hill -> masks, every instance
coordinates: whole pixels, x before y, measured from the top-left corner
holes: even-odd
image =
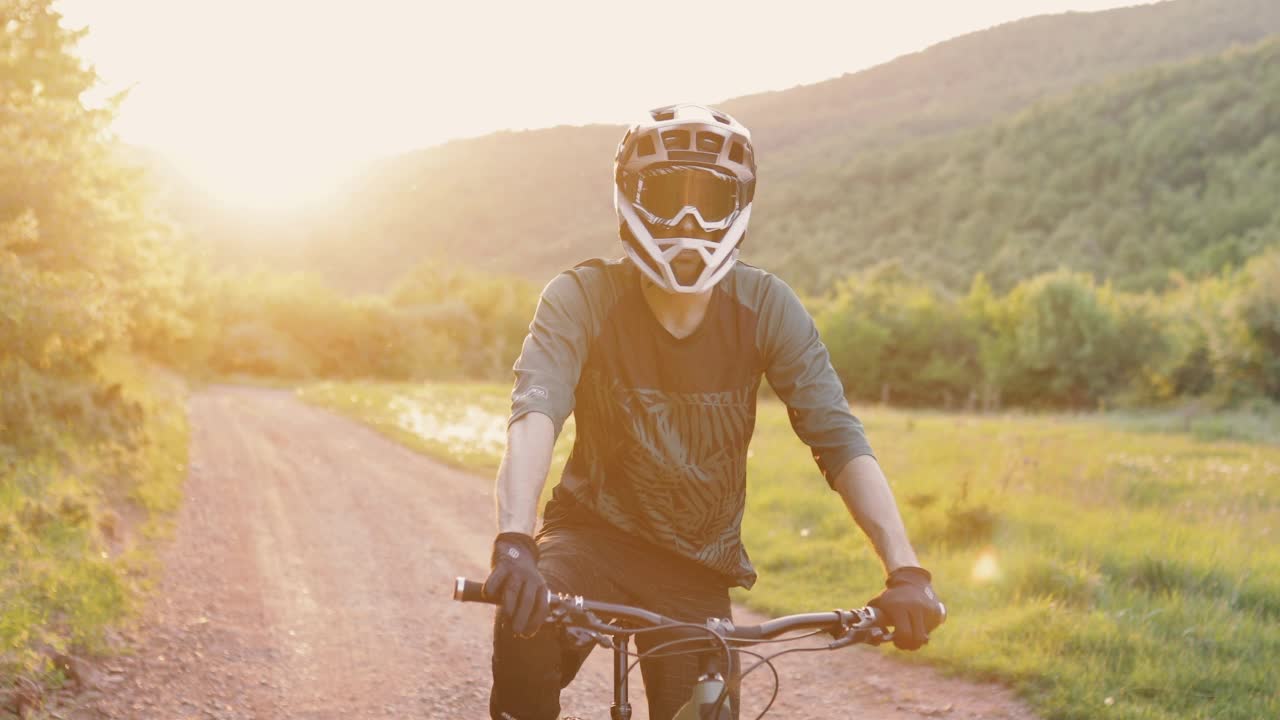
[[[782,167],[855,146],[885,144],[977,126],[1048,96],[1147,67],[1218,53],[1234,45],[1251,45],[1280,30],[1280,5],[1270,0],[1181,0],[1088,13],[1076,12],[1030,17],[952,39],[867,70],[820,83],[730,100],[721,105],[749,124],[765,155],[774,156]]]
[[[1236,49],[1218,57],[1144,71],[1121,81],[1085,89],[981,129],[810,165],[806,184],[784,184],[755,226],[757,259],[807,287],[825,287],[852,268],[894,258],[917,277],[957,290],[965,290],[975,274],[982,271],[997,289],[1006,289],[1026,277],[1064,266],[1115,281],[1124,290],[1163,288],[1172,269],[1196,278],[1237,266],[1268,246],[1280,244],[1280,203],[1275,202],[1275,188],[1280,186],[1280,40],[1279,36],[1252,49]]]
[[[833,253],[832,236],[856,237],[844,222],[845,199],[828,188],[836,162],[864,168],[868,157],[986,126],[1034,103],[1163,63],[1214,55],[1280,30],[1280,4],[1270,0],[1177,0],[1097,13],[1072,13],[1026,19],[957,38],[870,69],[818,84],[730,100],[720,104],[751,127],[761,148],[761,182],[755,226],[746,253],[755,260],[794,274],[798,284],[813,288],[867,260],[865,253]],[[618,126],[588,126],[499,133],[409,153],[370,166],[351,186],[350,192],[310,217],[265,226],[257,219],[209,221],[207,212],[196,239],[228,263],[265,261],[288,267],[318,270],[351,289],[386,288],[404,269],[432,256],[483,270],[519,273],[539,281],[582,257],[617,254],[616,229],[608,183],[613,150],[624,128]],[[994,252],[989,239],[968,251],[975,261],[964,267],[981,267],[982,252]],[[818,255],[824,271],[808,269]],[[188,207],[178,219],[196,214]],[[923,238],[911,247],[928,246]]]

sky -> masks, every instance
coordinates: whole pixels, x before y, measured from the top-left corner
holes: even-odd
[[[91,102],[128,88],[129,94],[114,126],[124,141],[158,149],[208,191],[230,203],[264,206],[296,203],[319,195],[362,161],[499,130],[601,122],[626,124],[651,107],[677,102],[713,103],[742,95],[812,83],[869,67],[961,34],[1028,16],[1142,4],[1137,0],[842,0],[741,0],[737,2],[562,0],[536,2],[368,0],[359,3],[302,0],[60,0],[65,26],[90,28],[78,50],[105,81]]]

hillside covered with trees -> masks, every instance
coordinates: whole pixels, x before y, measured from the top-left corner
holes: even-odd
[[[773,157],[773,174],[802,173],[813,159],[863,146],[881,147],[898,142],[978,126],[1042,99],[1065,94],[1076,88],[1152,66],[1217,54],[1235,45],[1251,45],[1280,30],[1280,7],[1269,0],[1176,0],[1095,12],[1074,12],[1026,18],[957,37],[869,69],[824,82],[724,101],[723,109],[749,122],[763,153]]]
[[[1208,227],[1191,237],[1168,238],[1159,223],[1150,228],[1135,223],[1158,219],[1159,209],[1136,215],[1121,187],[1136,178],[1177,187],[1187,215],[1215,215],[1223,187],[1202,194],[1195,177],[1233,172],[1235,162],[1252,162],[1251,147],[1271,129],[1263,86],[1234,85],[1237,72],[1266,84],[1275,72],[1266,55],[1242,57],[1241,50],[1280,30],[1280,5],[1269,0],[1176,0],[1115,10],[1036,17],[970,34],[863,71],[826,82],[722,102],[751,128],[761,148],[761,179],[755,225],[744,252],[799,286],[816,292],[874,259],[900,258],[909,272],[963,290],[975,270],[994,262],[991,280],[1001,287],[1061,263],[1120,281],[1139,268],[1132,287],[1155,284],[1168,268],[1198,274],[1238,261],[1258,242],[1235,239],[1187,256],[1185,245],[1216,231]],[[518,273],[538,283],[584,257],[618,254],[609,186],[610,164],[621,126],[566,127],[499,133],[397,156],[369,167],[342,195],[300,217],[272,218],[231,214],[187,193],[173,192],[170,205],[196,243],[222,264],[273,266],[317,271],[349,289],[384,290],[404,268],[426,258],[444,257],[478,271]],[[1025,247],[1058,233],[1073,237],[1071,254],[1058,259],[1029,256]],[[1262,113],[1240,138],[1222,111]],[[1197,150],[1200,139],[1232,145],[1226,158]],[[1139,227],[1155,238],[1121,242]],[[1110,167],[1124,168],[1128,179],[1110,179]],[[1029,163],[1016,155],[1037,143]],[[980,169],[973,164],[985,153],[995,157]],[[1010,115],[1037,103],[1029,118]],[[1027,196],[1048,206],[1026,209]],[[1196,106],[1202,96],[1213,96],[1214,105]],[[1140,156],[1167,155],[1154,165]],[[947,196],[945,208],[934,207],[941,192]],[[1162,177],[1174,164],[1181,175]],[[1220,167],[1198,167],[1208,157]]]
[[[1280,186],[1280,37],[1251,48],[1233,50],[1221,56],[1153,69],[1033,107],[1014,118],[977,130],[813,164],[805,185],[785,184],[755,225],[755,258],[804,287],[824,288],[849,270],[896,258],[917,277],[954,289],[965,289],[975,274],[983,271],[996,287],[1007,288],[1027,277],[1063,266],[1134,289],[1164,287],[1171,270],[1200,278],[1241,264],[1264,248],[1280,243],[1280,208],[1271,189]]]

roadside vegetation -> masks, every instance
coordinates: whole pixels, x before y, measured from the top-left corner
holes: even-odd
[[[1230,718],[1276,717],[1280,707],[1274,672],[1280,656],[1280,446],[1201,440],[1188,433],[1122,430],[1107,417],[906,411],[873,406],[859,412],[895,492],[917,549],[950,609],[950,619],[920,656],[898,655],[911,661],[937,663],[954,672],[1010,683],[1052,720]],[[738,601],[771,614],[862,604],[878,590],[884,577],[874,552],[815,468],[776,400],[761,403],[751,454],[745,540],[762,578],[754,590],[737,594]],[[492,477],[504,446],[491,438],[505,427],[508,388],[503,386],[322,384],[299,392],[307,400],[338,409],[441,458]],[[560,437],[550,486],[561,469],[570,438]]]
[[[141,174],[126,163],[106,130],[113,108],[89,110],[78,99],[96,80],[71,53],[78,36],[61,27],[48,2],[0,0],[0,569],[0,717],[10,711],[24,717],[40,704],[43,689],[72,677],[77,656],[104,648],[107,630],[125,619],[136,598],[148,557],[142,540],[161,531],[177,503],[186,460],[187,435],[182,382],[157,368],[152,353],[181,337],[186,324],[172,289],[166,226],[148,212]]]
[[[0,679],[0,717],[6,708],[20,712],[39,706],[42,689],[74,679],[79,656],[110,650],[108,632],[129,618],[154,566],[153,540],[168,534],[186,470],[188,435],[182,382],[175,378],[164,379],[131,361],[118,359],[103,374],[115,383],[114,412],[101,414],[94,422],[59,429],[43,444],[21,447],[20,463],[9,452],[0,466]]]

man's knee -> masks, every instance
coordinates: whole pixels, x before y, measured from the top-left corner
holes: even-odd
[[[490,715],[495,720],[556,720],[560,714],[559,693],[576,675],[590,649],[575,647],[564,638],[558,626],[546,624],[532,637],[527,639],[515,637],[499,614],[494,625],[493,681],[490,702]],[[594,579],[589,564],[580,559],[582,544],[560,539],[549,548],[543,543],[539,569],[549,589],[558,593],[574,591],[591,593],[590,580]]]
[[[559,694],[561,687],[561,665],[562,651],[558,628],[552,625],[545,625],[531,638],[519,638],[512,633],[508,624],[498,615],[494,627],[494,644],[492,664],[493,680],[490,701],[490,716],[495,720],[557,720],[559,713]]]

